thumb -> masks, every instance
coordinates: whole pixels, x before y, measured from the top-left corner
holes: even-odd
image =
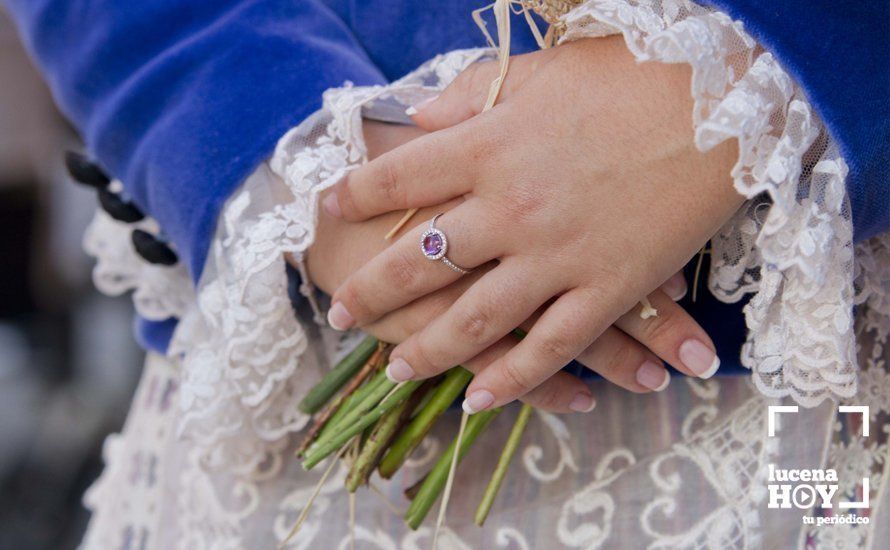
[[[440,95],[425,99],[410,107],[406,111],[418,127],[429,132],[444,129],[458,124],[482,112],[489,95],[492,84],[499,74],[499,65],[495,60],[471,64],[453,80]],[[520,87],[535,64],[530,56],[540,56],[544,51],[531,54],[521,55],[511,58],[508,73],[499,93],[499,101],[505,100]]]

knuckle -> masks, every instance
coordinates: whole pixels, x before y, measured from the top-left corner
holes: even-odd
[[[642,362],[642,353],[633,345],[628,342],[624,342],[618,346],[610,356],[606,364],[606,372],[610,373],[613,377],[624,371],[632,368]]]
[[[353,187],[356,183],[353,174],[348,174],[342,184],[338,185],[334,192],[336,193],[339,205],[344,216],[353,216],[358,213],[357,204]]]
[[[433,352],[429,344],[423,340],[423,338],[413,339],[413,343],[408,354],[412,357],[408,361],[419,375],[425,377],[431,376],[439,373],[445,366],[441,364],[441,355]]]
[[[545,383],[537,388],[534,392],[533,398],[536,406],[551,411],[557,411],[565,408],[564,404],[565,400],[560,390],[553,384],[547,384]]]
[[[362,297],[360,292],[356,289],[354,284],[348,282],[343,288],[339,298],[343,303],[347,310],[356,319],[356,323],[360,325],[372,315],[368,305]]]
[[[667,314],[661,314],[641,321],[642,327],[641,342],[647,346],[652,345],[656,346],[667,344],[677,333],[679,322],[674,316]]]
[[[540,353],[548,360],[552,360],[567,363],[573,359],[575,355],[574,348],[570,336],[560,333],[552,332],[543,336],[540,341],[539,346]]]
[[[490,315],[482,308],[478,306],[457,315],[456,324],[457,333],[464,339],[472,344],[484,344],[487,338],[488,332],[487,328],[490,324]]]
[[[381,157],[375,180],[376,191],[379,199],[389,205],[400,205],[404,204],[404,190],[400,183],[399,172],[395,163],[389,157]]]
[[[503,197],[501,204],[505,214],[511,219],[521,222],[528,221],[534,218],[545,206],[547,197],[544,186],[521,183],[512,186],[510,192]]]
[[[511,393],[516,394],[524,394],[530,391],[534,387],[532,382],[528,377],[523,370],[515,361],[505,360],[501,369],[505,380],[511,387]]]
[[[409,256],[404,250],[394,251],[393,256],[385,262],[383,270],[387,281],[401,291],[413,294],[417,292],[422,283],[421,270],[414,256]]]

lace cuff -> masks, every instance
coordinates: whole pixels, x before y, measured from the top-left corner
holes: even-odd
[[[148,217],[132,225],[116,220],[99,208],[83,236],[83,249],[98,260],[93,270],[93,282],[99,291],[110,296],[118,296],[133,290],[133,303],[138,314],[145,319],[156,321],[180,317],[194,301],[195,295],[186,269],[180,264],[169,266],[148,263],[137,254],[131,242],[132,229],[141,229],[153,234],[157,234],[157,223]]]
[[[753,370],[756,386],[768,397],[790,396],[801,405],[814,406],[827,397],[849,397],[855,394],[857,371],[853,330],[853,305],[864,303],[884,315],[883,330],[886,335],[890,307],[886,293],[890,285],[890,235],[885,234],[854,248],[850,207],[844,183],[848,169],[837,147],[802,91],[769,52],[765,52],[744,30],[742,24],[719,12],[682,0],[657,2],[588,0],[562,17],[566,40],[620,33],[639,62],[688,63],[692,68],[693,121],[697,147],[703,152],[732,137],[738,139],[739,159],[731,172],[736,190],[748,199],[743,208],[712,238],[709,288],[716,297],[727,302],[739,301],[745,293],[756,293],[744,309],[749,332],[742,353],[742,363]]]

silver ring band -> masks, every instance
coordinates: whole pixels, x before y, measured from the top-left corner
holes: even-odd
[[[428,229],[421,235],[420,242],[421,251],[426,258],[430,260],[439,260],[451,269],[463,275],[470,273],[473,270],[468,270],[455,264],[446,257],[448,246],[448,241],[445,233],[441,230],[435,227],[435,222],[443,214],[441,213],[431,219]]]

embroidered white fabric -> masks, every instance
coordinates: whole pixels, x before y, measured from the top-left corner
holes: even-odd
[[[703,151],[733,136],[739,140],[740,159],[733,171],[736,188],[750,200],[713,239],[709,287],[721,300],[732,301],[756,292],[745,311],[750,333],[743,355],[759,393],[744,379],[680,381],[658,395],[636,396],[597,382],[598,412],[588,416],[536,415],[520,457],[484,530],[472,526],[472,512],[510,425],[511,412],[503,413],[473,450],[458,479],[442,547],[618,547],[629,539],[651,548],[741,548],[803,546],[835,547],[837,541],[871,544],[881,536],[879,522],[828,529],[802,525],[793,512],[765,509],[765,467],[835,467],[843,472],[843,495],[856,497],[861,476],[871,474],[871,501],[887,507],[883,466],[889,462],[886,430],[868,440],[847,431],[827,397],[870,403],[873,421],[887,422],[890,397],[887,351],[890,275],[890,235],[853,247],[845,164],[802,92],[773,59],[727,16],[684,1],[644,2],[589,0],[568,14],[566,40],[621,32],[638,60],[691,64],[696,143]],[[462,50],[438,57],[387,87],[346,87],[325,92],[323,109],[283,137],[270,161],[259,168],[226,204],[194,299],[183,270],[144,265],[132,252],[128,234],[99,213],[86,238],[86,248],[98,258],[96,285],[114,294],[133,288],[140,313],[150,318],[181,317],[167,359],[151,356],[123,434],[110,437],[105,450],[108,467],[85,499],[94,512],[84,548],[270,548],[284,537],[318,480],[318,472],[303,473],[290,451],[307,418],[297,411],[297,401],[345,346],[337,334],[310,321],[320,321],[317,305],[298,320],[287,292],[286,254],[298,263],[314,239],[318,193],[366,160],[361,109],[412,104],[446,86],[466,65],[492,55],[488,50]],[[347,504],[340,472],[325,484],[293,548],[348,547]],[[358,497],[356,537],[379,549],[429,546],[430,528],[409,532],[370,491]],[[444,438],[453,435],[457,415],[450,415],[406,469],[380,490],[401,507],[401,487],[421,475]],[[785,395],[812,409],[785,424],[778,438],[765,437],[766,405]],[[857,368],[852,304],[862,304],[857,326],[862,348]]]

